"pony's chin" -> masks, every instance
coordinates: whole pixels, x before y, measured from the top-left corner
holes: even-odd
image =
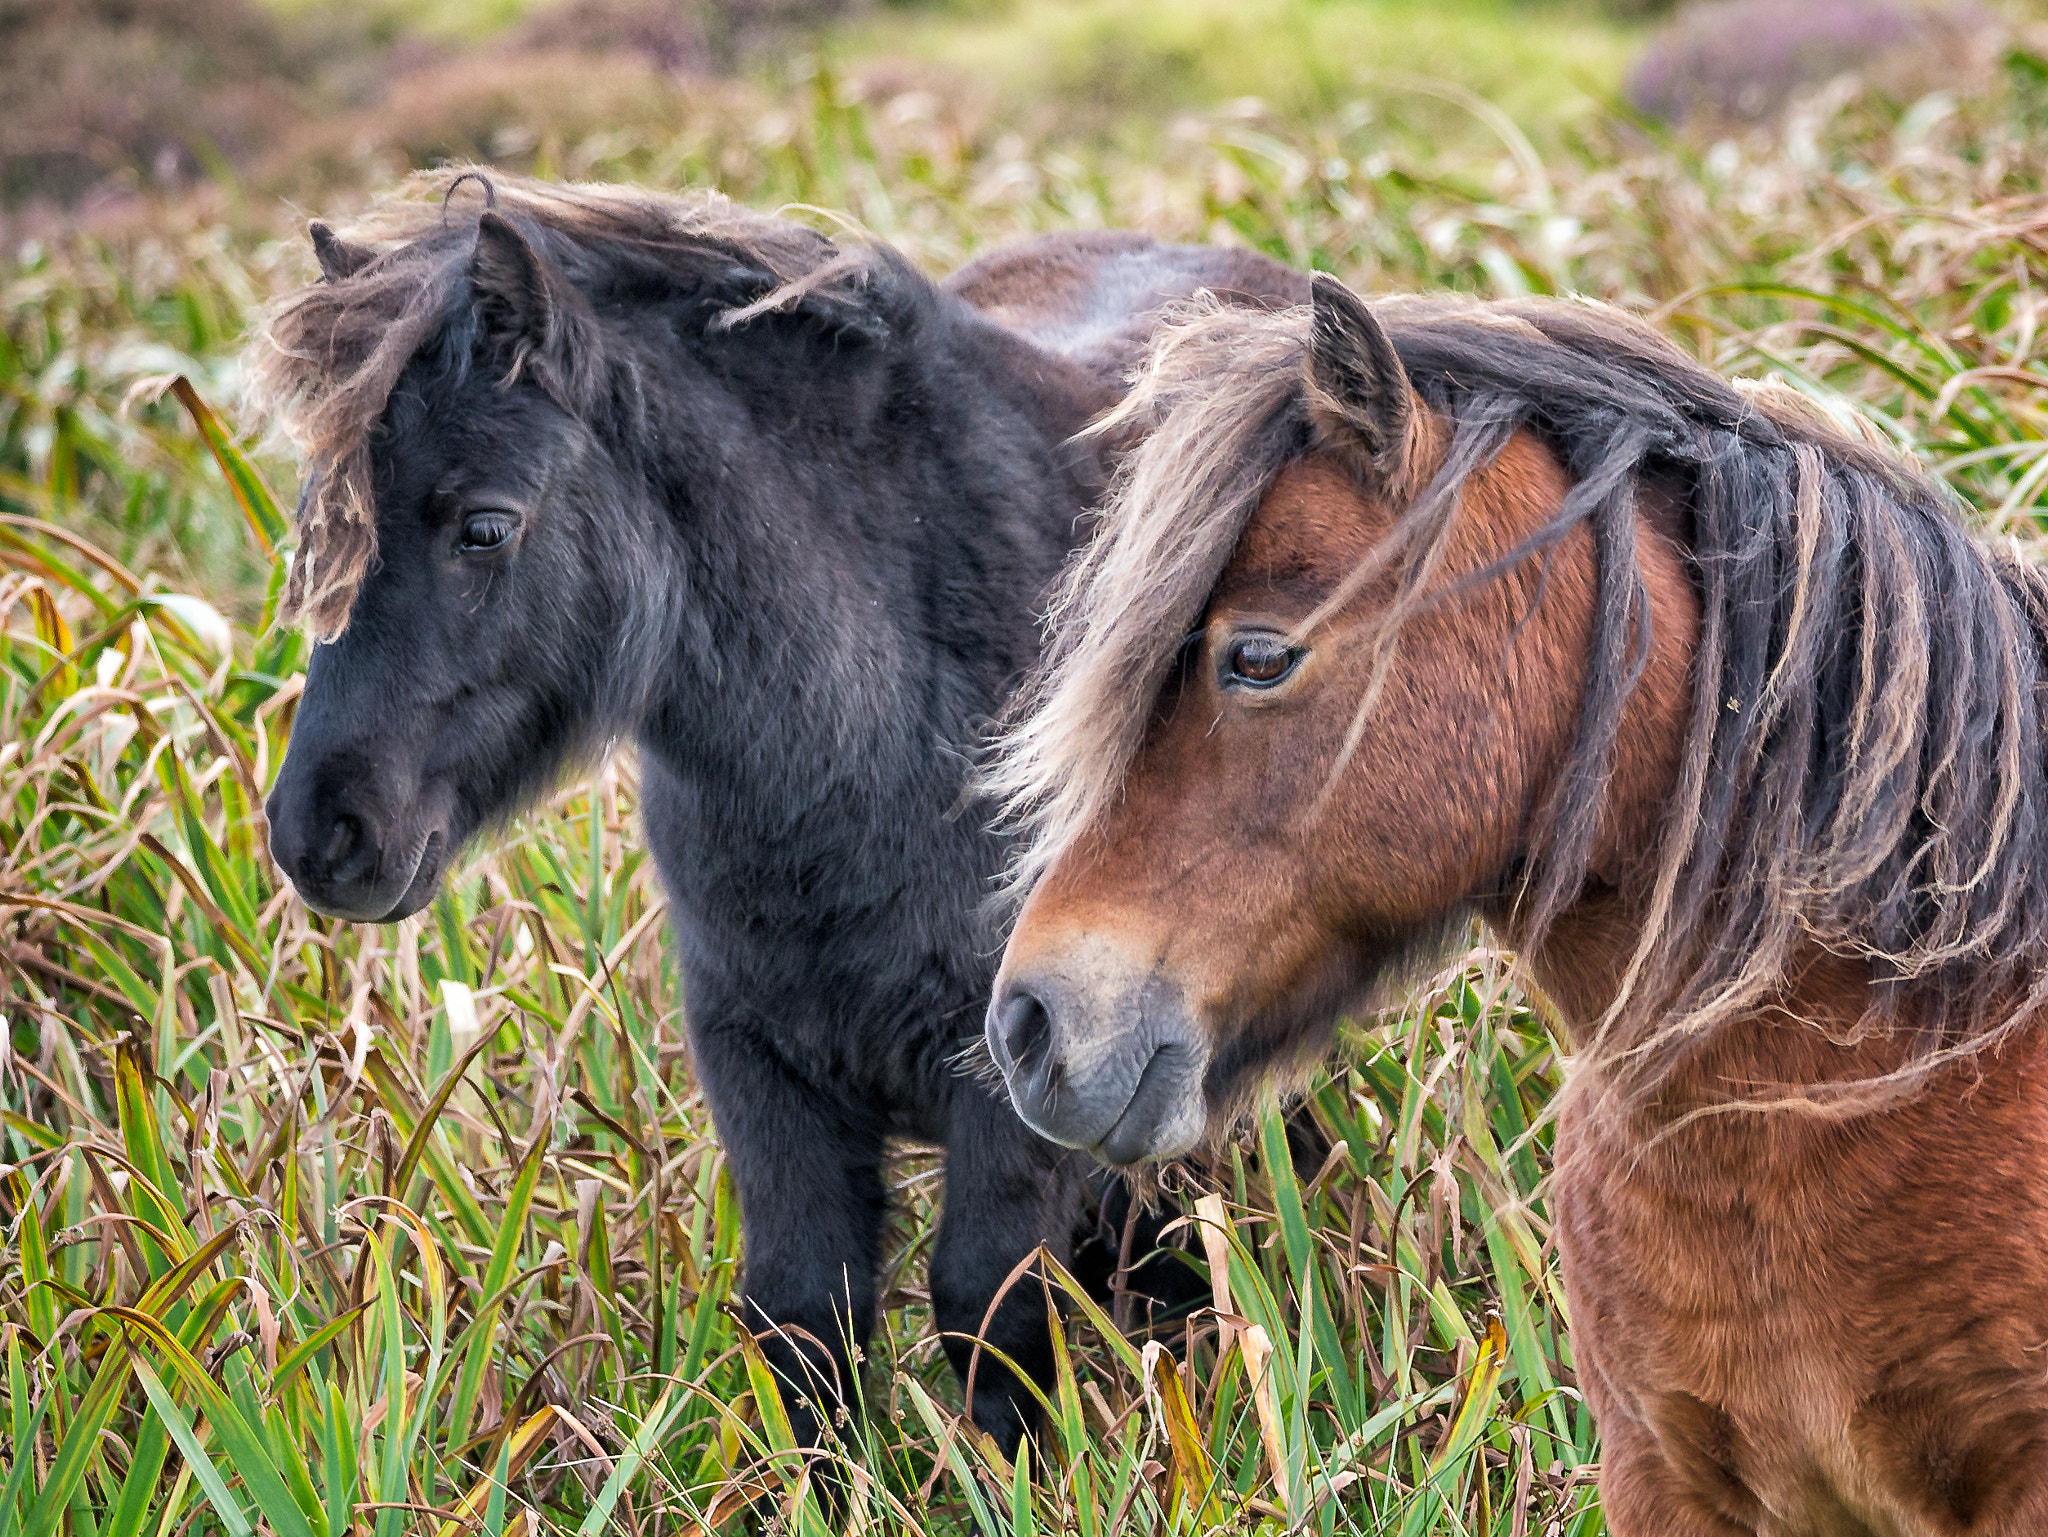
[[[435,830],[424,840],[412,874],[398,899],[387,907],[366,909],[344,906],[299,887],[299,896],[309,910],[328,918],[364,925],[393,923],[416,914],[430,905],[437,893],[450,839],[445,831]]]
[[[1088,1150],[1101,1162],[1113,1167],[1130,1167],[1141,1164],[1164,1162],[1191,1152],[1205,1140],[1209,1119],[1208,1108],[1200,1087],[1148,1104],[1149,1071],[1127,1108],[1101,1142]]]
[[[398,902],[376,922],[391,923],[413,915],[430,905],[437,893],[448,845],[448,836],[443,830],[434,830],[426,839],[412,878]]]

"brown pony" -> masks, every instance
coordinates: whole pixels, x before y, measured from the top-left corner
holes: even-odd
[[[2048,1533],[2048,1055],[2035,1025],[2048,1001],[2048,807],[2041,720],[2048,587],[2037,572],[1966,537],[1937,485],[1787,387],[1734,388],[1617,311],[1573,302],[1361,301],[1321,278],[1309,309],[1196,313],[1156,344],[1136,390],[1110,424],[1149,432],[1054,606],[1049,656],[1011,721],[988,778],[1032,838],[986,1037],[1021,1115],[1045,1134],[1119,1164],[1179,1154],[1224,1129],[1264,1084],[1299,1072],[1329,1049],[1333,1025],[1476,914],[1507,938],[1580,1041],[1558,1128],[1555,1198],[1579,1379],[1603,1431],[1605,1513],[1616,1535]]]

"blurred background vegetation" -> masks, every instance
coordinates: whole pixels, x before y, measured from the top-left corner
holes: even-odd
[[[657,888],[635,839],[629,752],[477,852],[422,919],[361,931],[307,916],[267,862],[259,803],[286,739],[307,648],[271,621],[294,471],[236,411],[238,346],[264,300],[311,276],[303,219],[347,215],[412,167],[463,158],[549,175],[718,188],[758,206],[841,210],[936,273],[1017,232],[1105,225],[1256,247],[1376,291],[1581,292],[1647,312],[1717,368],[1784,377],[1830,409],[1860,411],[1949,485],[1981,529],[2036,545],[2048,462],[2042,317],[2048,282],[2048,31],[2039,5],[1975,0],[1101,0],[0,0],[0,1531],[109,1537],[364,1531],[688,1533],[774,1520],[801,1531],[1597,1533],[1597,1442],[1576,1395],[1542,1182],[1563,1046],[1482,948],[1385,1018],[1355,1022],[1305,1110],[1333,1152],[1304,1160],[1270,1118],[1206,1176],[1214,1225],[1194,1248],[1217,1304],[1149,1343],[1064,1286],[1068,1349],[1039,1457],[1010,1465],[960,1423],[919,1280],[942,1177],[930,1150],[905,1149],[883,1325],[828,1516],[729,1302],[741,1257],[736,1213],[689,1064]]]

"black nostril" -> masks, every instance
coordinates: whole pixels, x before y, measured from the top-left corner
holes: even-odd
[[[1003,1005],[1000,1024],[1004,1048],[1016,1071],[1028,1073],[1035,1069],[1049,1045],[1051,1037],[1051,1020],[1049,1012],[1036,996],[1021,990],[1014,993]]]
[[[344,813],[336,817],[327,842],[320,855],[321,864],[329,871],[337,870],[354,855],[364,842],[364,829],[360,818],[350,813]]]

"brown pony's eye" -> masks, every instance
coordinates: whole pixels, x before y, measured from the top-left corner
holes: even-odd
[[[1268,634],[1240,636],[1229,643],[1224,657],[1224,685],[1263,689],[1275,686],[1291,674],[1304,653],[1301,649],[1287,645],[1280,636]]]

